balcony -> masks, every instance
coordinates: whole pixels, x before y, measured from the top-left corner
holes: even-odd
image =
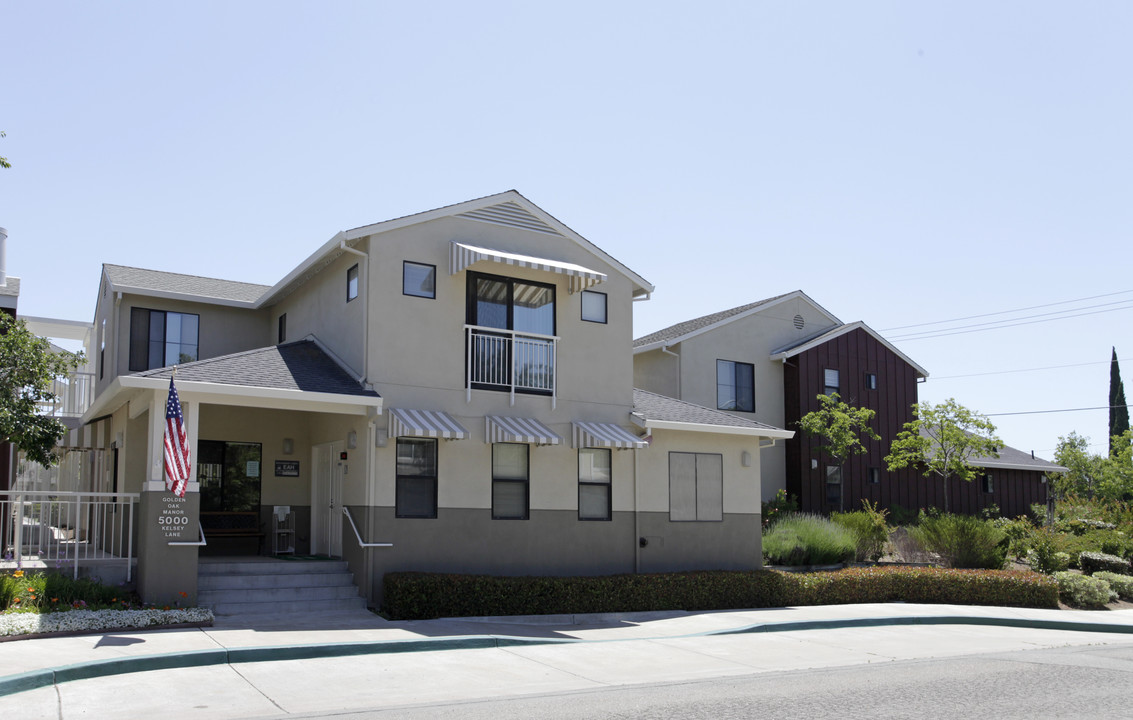
[[[556,402],[556,358],[558,337],[479,326],[466,325],[466,377],[467,399],[470,403],[473,388],[509,392],[513,406],[516,392],[551,396],[553,408]]]
[[[54,417],[81,417],[93,402],[95,386],[95,378],[93,373],[78,372],[63,378],[56,378],[52,384],[51,391],[56,397],[55,402],[46,402],[40,403],[40,410],[46,415]]]

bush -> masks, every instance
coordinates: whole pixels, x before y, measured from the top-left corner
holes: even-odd
[[[855,534],[850,530],[818,515],[808,514],[791,514],[783,517],[772,526],[763,537],[763,552],[770,564],[787,566],[835,564],[850,561],[855,557],[858,542]]]
[[[919,510],[906,508],[896,503],[892,503],[889,508],[890,516],[893,525],[906,527],[914,525],[919,521]]]
[[[1028,555],[1028,560],[1033,570],[1048,575],[1055,572],[1064,571],[1069,567],[1071,558],[1068,553],[1061,551],[1062,536],[1044,527],[1034,532],[1030,540],[1031,549]]]
[[[1046,525],[1048,518],[1047,505],[1043,503],[1034,503],[1029,506],[1028,518],[1034,525],[1039,526]]]
[[[993,520],[993,525],[1003,531],[1008,539],[1008,554],[1017,559],[1021,559],[1027,556],[1029,552],[1036,533],[1035,527],[1025,516],[1014,519],[1000,518]]]
[[[1100,571],[1091,576],[1097,579],[1103,580],[1109,584],[1111,589],[1116,592],[1121,599],[1128,600],[1133,600],[1133,576],[1117,574],[1112,572],[1104,571]]]
[[[857,542],[855,557],[856,561],[877,561],[883,555],[890,531],[886,521],[887,510],[878,510],[877,504],[871,505],[868,500],[862,500],[863,510],[854,512],[833,512],[830,519],[835,523],[853,532]]]
[[[28,572],[17,570],[0,576],[0,611],[11,610],[38,612],[64,611],[76,608],[91,609],[119,609],[139,606],[140,602],[135,594],[119,587],[102,585],[97,579],[85,578],[76,579],[64,574],[53,572]]]
[[[1099,529],[1090,529],[1081,534],[1063,534],[1062,548],[1072,556],[1072,564],[1076,566],[1079,555],[1083,552],[1100,552],[1127,558],[1131,553],[1131,545],[1127,536],[1122,531]]]
[[[1099,571],[1113,572],[1126,575],[1130,574],[1130,562],[1120,557],[1104,553],[1092,552],[1083,552],[1079,555],[1078,563],[1083,573],[1091,575]]]
[[[1065,571],[1055,573],[1054,577],[1058,584],[1060,599],[1068,605],[1085,608],[1100,608],[1117,599],[1118,595],[1113,591],[1108,583],[1103,580],[1092,577]]]
[[[799,508],[797,498],[793,496],[788,496],[785,490],[779,489],[772,501],[766,501],[761,503],[761,518],[763,530],[766,530],[779,519],[788,514],[797,512]]]
[[[935,517],[926,514],[917,527],[909,529],[909,533],[928,550],[940,555],[945,565],[955,568],[974,568],[1001,569],[1005,563],[1008,543],[1006,533],[989,522],[965,515],[943,514]]]

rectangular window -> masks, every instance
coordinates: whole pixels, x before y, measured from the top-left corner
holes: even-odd
[[[983,492],[989,494],[994,492],[994,486],[993,477],[991,473],[983,475],[982,480],[982,488]]]
[[[508,389],[513,382],[517,392],[551,394],[554,387],[555,367],[555,287],[551,285],[469,272],[466,317],[466,324],[477,327],[470,335],[468,377],[473,387],[481,389]],[[491,329],[508,330],[514,333],[495,333]]]
[[[359,287],[359,265],[356,264],[347,270],[347,291],[346,300],[349,302],[358,297]]]
[[[396,442],[396,518],[437,518],[437,452],[438,440],[431,438],[421,438],[399,437]]]
[[[722,455],[701,453],[669,452],[670,493],[670,521],[723,521],[722,507],[723,503],[722,493],[723,485]]]
[[[611,520],[611,486],[612,482],[611,459],[611,450],[607,448],[581,448],[578,455],[578,473],[579,483],[578,514],[579,520]]]
[[[717,360],[717,389],[718,409],[748,412],[754,412],[754,364],[722,360]]]
[[[824,394],[829,395],[836,393],[840,393],[840,384],[839,371],[835,369],[824,369]]]
[[[105,346],[106,342],[105,338],[106,332],[106,320],[104,317],[101,322],[100,333],[99,369],[99,378],[103,379],[104,375],[105,357]]]
[[[200,511],[205,512],[258,512],[261,508],[261,470],[262,449],[259,443],[199,440],[194,468],[200,484]]]
[[[866,389],[871,390],[878,390],[878,381],[876,373],[865,373],[865,381]]]
[[[879,484],[881,472],[880,468],[875,467],[871,467],[869,470],[869,484]]]
[[[436,267],[433,265],[404,261],[403,266],[403,294],[406,295],[431,299],[435,297]]]
[[[280,315],[278,322],[278,344],[284,344],[286,337],[286,313]]]
[[[842,474],[840,466],[827,465],[825,469],[826,471],[826,485],[827,505],[833,507],[841,508],[842,496]]]
[[[583,291],[581,294],[581,304],[582,310],[581,319],[585,321],[605,324],[607,321],[607,297],[606,293],[591,291]]]
[[[528,519],[529,511],[529,480],[528,445],[513,443],[495,443],[492,447],[492,519]]]
[[[195,314],[179,313],[135,308],[131,310],[130,350],[129,371],[142,371],[195,361],[198,357],[199,316]]]

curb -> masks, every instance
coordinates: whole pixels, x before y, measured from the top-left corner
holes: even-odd
[[[634,638],[595,640],[571,638],[536,638],[496,635],[481,635],[424,639],[218,649],[108,659],[32,671],[0,678],[0,697],[71,681],[146,671],[256,662],[264,662],[461,649],[486,649],[536,645],[624,642],[636,640],[655,640],[663,638]],[[840,628],[924,625],[974,625],[1125,634],[1133,634],[1133,625],[1112,623],[970,616],[896,617],[858,618],[760,623],[737,628],[665,637],[669,639]]]

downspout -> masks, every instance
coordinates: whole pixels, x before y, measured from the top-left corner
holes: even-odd
[[[368,384],[369,332],[369,325],[368,318],[371,279],[368,272],[368,254],[347,245],[345,240],[339,242],[340,251],[362,257],[360,276],[365,278],[365,286],[363,302],[363,366],[360,374],[363,386]]]
[[[634,533],[633,537],[634,553],[634,570],[635,574],[640,574],[640,560],[641,546],[640,541],[641,537],[640,532],[640,512],[638,488],[638,456],[639,450],[634,448],[633,473],[633,481],[634,503],[633,509],[634,515]]]
[[[660,351],[664,354],[670,355],[677,359],[677,393],[676,395],[678,399],[682,397],[681,358],[680,354],[670,351],[667,345],[662,345]]]

